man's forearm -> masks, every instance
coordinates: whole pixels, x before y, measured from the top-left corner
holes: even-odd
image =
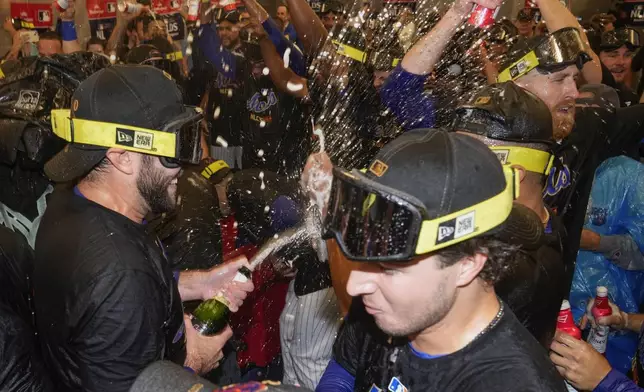
[[[328,33],[326,29],[319,18],[312,9],[306,0],[287,0],[287,4],[291,17],[291,21],[303,46],[303,50],[307,56],[315,56],[319,48],[323,45],[326,40]]]
[[[401,64],[403,69],[410,73],[421,75],[425,75],[430,73],[441,57],[447,45],[463,21],[466,16],[451,8],[433,29],[410,49],[404,57]]]
[[[117,22],[109,38],[106,48],[107,54],[110,55],[117,50],[119,44],[122,40],[124,34],[127,27],[127,24],[117,20]]]
[[[586,47],[586,52],[591,56],[592,60],[584,65],[582,72],[585,82],[594,84],[601,83],[602,77],[601,65],[599,58],[591,48],[587,37],[583,29],[574,15],[558,0],[538,0],[538,6],[549,32],[554,32],[563,28],[570,27],[576,28],[579,32]]]

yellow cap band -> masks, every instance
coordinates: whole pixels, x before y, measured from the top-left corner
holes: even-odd
[[[514,146],[490,146],[489,148],[495,153],[503,165],[517,165],[522,166],[525,170],[539,174],[546,175],[549,168],[552,156],[549,152],[529,148]]]
[[[365,62],[367,56],[365,52],[350,46],[343,44],[338,41],[333,40],[332,42],[336,45],[337,49],[337,53],[361,62]]]

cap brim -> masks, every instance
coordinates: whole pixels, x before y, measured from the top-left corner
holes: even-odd
[[[529,208],[515,202],[508,218],[499,228],[499,231],[494,235],[499,239],[512,245],[520,245],[522,249],[530,250],[539,248],[543,243],[545,239],[544,228],[542,223],[537,214]]]
[[[84,147],[70,143],[61,151],[45,164],[44,170],[49,179],[55,182],[69,182],[84,176],[102,160],[106,155],[107,149],[90,146]]]

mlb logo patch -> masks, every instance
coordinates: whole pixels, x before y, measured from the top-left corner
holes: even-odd
[[[381,392],[383,391],[374,384],[372,384],[372,386],[369,390],[368,392]]]
[[[391,392],[408,392],[408,390],[400,381],[397,377],[393,377],[390,382],[388,389]]]

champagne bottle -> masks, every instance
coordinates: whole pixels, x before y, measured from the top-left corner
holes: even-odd
[[[613,313],[608,301],[608,289],[603,286],[598,286],[596,290],[596,296],[594,304],[591,310],[592,315],[596,320],[601,317],[607,317]],[[592,328],[587,340],[600,354],[604,354],[606,352],[607,342],[610,326],[597,325],[596,327]]]
[[[229,310],[230,303],[221,293],[213,298],[203,302],[196,308],[192,314],[192,322],[194,327],[200,334],[208,336],[215,335],[225,328],[229,321],[231,311]],[[251,270],[243,266],[232,281],[245,282],[251,279]]]
[[[578,340],[581,340],[582,336],[581,330],[575,325],[573,318],[572,312],[570,308],[570,304],[568,300],[563,300],[558,317],[556,329],[565,333],[569,335]],[[576,389],[566,381],[565,384],[568,392],[577,392],[577,389]]]

